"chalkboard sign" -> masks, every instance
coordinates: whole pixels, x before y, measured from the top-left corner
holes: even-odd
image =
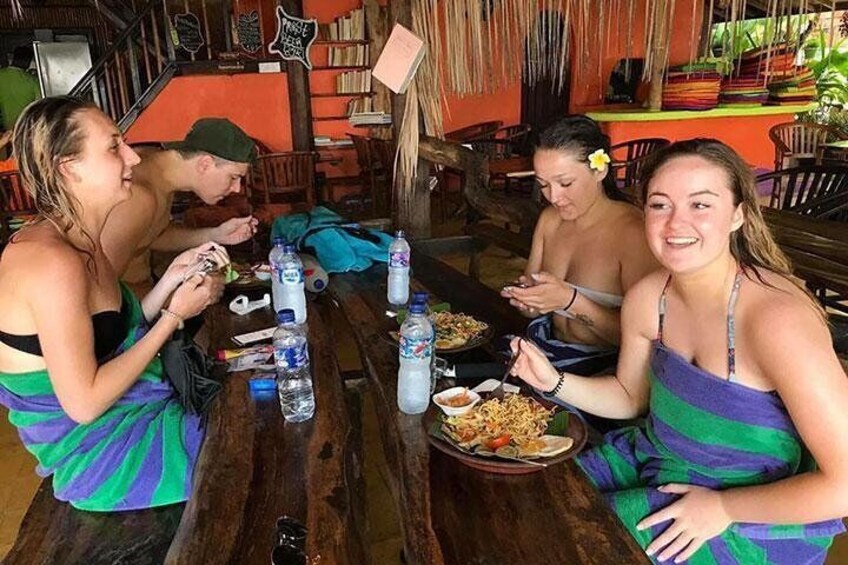
[[[237,30],[239,43],[242,49],[249,53],[255,53],[261,48],[262,44],[260,30],[259,13],[255,10],[248,13],[243,13],[238,16]]]
[[[284,59],[300,61],[307,69],[312,69],[312,65],[309,59],[309,49],[317,34],[317,23],[316,19],[306,20],[290,16],[282,7],[278,6],[276,11],[277,23],[277,33],[275,39],[268,46],[269,52],[277,54]]]
[[[174,15],[174,29],[177,40],[174,45],[192,54],[197,53],[204,44],[204,39],[201,30],[201,25],[197,16],[192,13],[188,12],[187,13]]]

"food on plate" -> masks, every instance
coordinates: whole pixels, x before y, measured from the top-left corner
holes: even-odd
[[[555,410],[545,408],[532,398],[518,394],[506,394],[503,400],[497,399],[490,399],[462,415],[445,417],[441,429],[443,433],[455,442],[462,449],[482,454],[495,454],[510,458],[523,458],[550,457],[568,450],[573,444],[573,439],[545,434]]]
[[[446,312],[437,312],[432,315],[432,319],[435,326],[436,334],[435,345],[437,349],[453,349],[465,346],[468,342],[481,334],[488,328],[487,324],[465,314]]]
[[[472,402],[472,398],[467,389],[466,389],[458,394],[457,394],[446,399],[442,400],[443,404],[452,407],[461,407],[466,405]]]

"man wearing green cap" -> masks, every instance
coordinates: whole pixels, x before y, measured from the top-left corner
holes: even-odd
[[[255,143],[237,126],[224,118],[203,118],[194,123],[184,140],[165,144],[163,149],[138,150],[141,161],[132,171],[132,196],[114,209],[107,220],[102,237],[105,252],[122,279],[143,296],[152,283],[150,259],[151,251],[178,252],[211,241],[226,245],[234,245],[250,239],[256,231],[257,220],[252,217],[234,218],[213,228],[191,229],[171,223],[170,212],[175,192],[192,192],[207,204],[215,204],[230,194],[238,193],[255,155]]]

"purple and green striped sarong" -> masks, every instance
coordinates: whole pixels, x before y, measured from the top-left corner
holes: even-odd
[[[39,461],[35,472],[44,477],[52,475],[54,492],[57,499],[70,502],[75,508],[91,511],[130,510],[164,505],[185,501],[190,493],[194,465],[204,436],[199,418],[184,412],[170,383],[163,378],[163,366],[158,357],[152,360],[135,384],[109,409],[94,422],[82,425],[71,420],[61,408],[46,370],[12,374],[0,373],[0,403],[9,408],[9,421],[16,427],[25,446]],[[122,284],[122,298],[131,308],[125,308],[127,335],[115,355],[126,350],[143,336],[147,328],[139,302],[131,291]]]
[[[759,391],[715,376],[695,366],[657,341],[654,346],[649,377],[651,386],[650,409],[645,428],[627,428],[608,433],[602,445],[581,455],[577,462],[608,500],[626,527],[643,549],[672,523],[664,523],[643,532],[634,528],[639,521],[676,500],[679,496],[658,492],[655,487],[670,483],[692,484],[718,490],[772,482],[814,469],[814,465],[778,394]],[[778,564],[795,565],[823,563],[833,536],[845,530],[840,519],[801,525],[777,525],[734,523],[723,533],[704,544],[687,562],[691,564]]]

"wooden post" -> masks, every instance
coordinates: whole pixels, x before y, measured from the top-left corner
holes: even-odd
[[[313,142],[312,115],[310,99],[310,91],[308,69],[297,61],[286,61],[291,122],[293,149],[297,151],[311,151]],[[298,17],[303,17],[302,0],[279,0],[279,5],[283,7],[288,14]]]
[[[652,60],[648,106],[650,110],[661,111],[662,103],[662,98],[664,66],[667,59],[669,24],[669,7],[668,0],[656,0],[653,25]],[[650,13],[645,15],[650,18]]]
[[[412,239],[429,238],[431,233],[430,210],[429,164],[419,157],[416,177],[412,181],[412,186],[404,186],[400,179],[395,179],[393,185],[392,218],[397,228],[405,230]],[[391,30],[397,22],[412,30],[412,7],[411,0],[391,0]],[[395,142],[399,143],[402,123],[405,110],[407,94],[392,94],[392,114],[393,130]],[[419,118],[419,131],[423,132],[423,121]],[[406,205],[399,205],[402,201]],[[439,188],[444,191],[444,186]]]

